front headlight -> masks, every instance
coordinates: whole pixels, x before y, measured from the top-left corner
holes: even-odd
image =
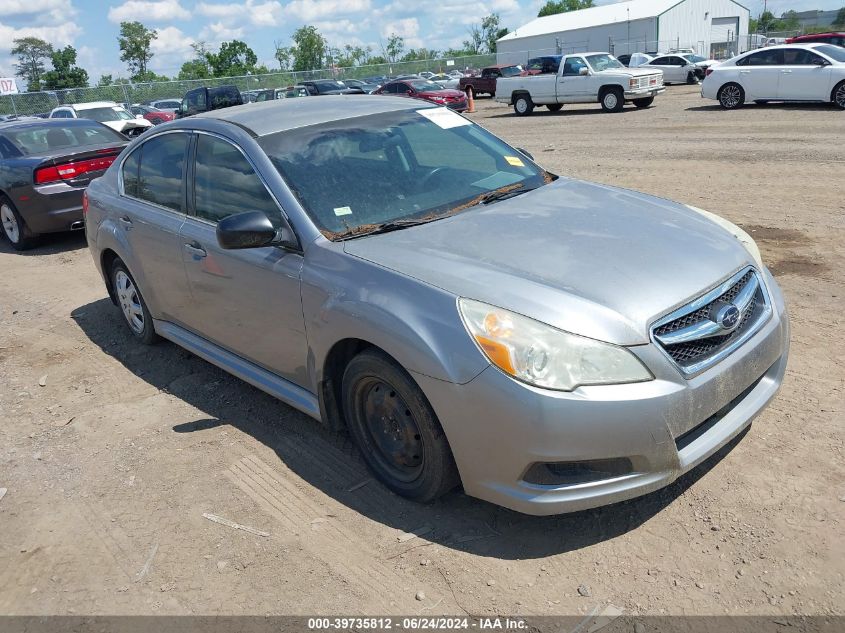
[[[651,380],[653,376],[634,354],[622,347],[571,334],[524,316],[476,301],[460,298],[457,303],[465,326],[484,354],[494,365],[514,378],[539,387],[557,390],[570,391],[581,385],[600,385],[637,382]]]
[[[763,272],[764,266],[758,246],[751,236],[736,225],[725,219],[715,214],[699,208],[690,205],[686,205],[688,209],[693,211],[702,215],[729,232],[744,246],[751,256],[760,271]]]

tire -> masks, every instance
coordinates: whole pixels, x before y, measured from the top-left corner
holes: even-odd
[[[432,501],[457,486],[461,482],[447,439],[426,397],[404,369],[381,351],[369,348],[353,358],[345,370],[342,383],[342,401],[348,429],[369,467],[380,481],[396,494],[423,503]]]
[[[624,98],[624,94],[621,88],[614,87],[608,89],[601,94],[600,101],[602,108],[605,112],[617,113],[623,110],[625,101]]]
[[[535,107],[530,95],[522,93],[515,97],[513,103],[514,110],[517,116],[526,116],[530,115]]]
[[[739,84],[733,83],[727,83],[720,88],[717,94],[717,98],[721,106],[725,109],[736,109],[742,106],[745,101],[745,96],[743,88]]]
[[[0,230],[9,242],[13,249],[17,251],[24,251],[33,247],[37,242],[38,235],[30,231],[25,221],[19,213],[10,199],[3,195],[0,195],[0,226]]]
[[[655,97],[651,96],[647,97],[633,100],[633,104],[638,108],[647,108],[653,104]]]
[[[694,85],[699,83],[698,77],[697,76],[694,71],[690,71],[687,76],[686,84],[690,85]]]
[[[145,128],[138,127],[127,130],[125,134],[128,138],[133,139],[141,135]]]
[[[111,267],[110,275],[115,298],[127,325],[134,338],[147,345],[155,344],[159,339],[154,329],[153,320],[137,284],[123,261],[119,259],[115,259]]]
[[[563,104],[549,104],[546,106],[550,112],[557,112],[561,110],[563,106]]]
[[[841,109],[845,109],[845,81],[838,83],[834,88],[831,94],[831,100],[837,107]]]

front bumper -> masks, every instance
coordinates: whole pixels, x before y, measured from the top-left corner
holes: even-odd
[[[630,348],[650,367],[656,378],[648,382],[622,385],[581,387],[570,393],[539,389],[517,382],[491,366],[470,382],[460,386],[414,375],[436,411],[448,438],[467,494],[528,514],[545,515],[576,511],[634,498],[668,485],[684,473],[695,467],[740,434],[774,397],[783,379],[788,356],[789,324],[782,296],[769,272],[764,274],[774,309],[769,321],[739,349],[706,371],[687,381],[653,344]],[[627,457],[632,465],[631,472],[596,481],[563,485],[541,485],[523,480],[528,470],[536,463],[566,463]]]
[[[624,91],[624,99],[629,100],[640,99],[655,96],[665,91],[665,86],[661,86],[657,87],[643,88],[632,90]]]

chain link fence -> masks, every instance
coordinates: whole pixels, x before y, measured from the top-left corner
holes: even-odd
[[[96,101],[113,101],[119,103],[133,104],[160,99],[181,99],[187,91],[199,87],[213,87],[223,85],[235,85],[242,91],[270,88],[283,88],[307,79],[365,79],[369,77],[391,76],[423,72],[446,73],[455,70],[464,71],[481,68],[497,62],[494,54],[444,59],[434,59],[348,67],[336,67],[311,71],[283,72],[269,74],[194,80],[177,80],[162,82],[138,83],[122,83],[113,85],[52,91],[32,92],[0,96],[0,114],[11,115],[32,115],[48,113],[58,105]]]

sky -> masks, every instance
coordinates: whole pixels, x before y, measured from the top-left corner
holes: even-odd
[[[40,37],[58,47],[71,44],[78,50],[78,64],[87,70],[93,84],[103,75],[127,76],[125,64],[120,61],[117,39],[120,22],[137,20],[158,31],[158,39],[154,41],[150,70],[169,76],[177,75],[182,63],[192,56],[191,44],[202,40],[215,48],[223,41],[242,39],[255,51],[260,62],[272,69],[279,68],[273,57],[276,42],[288,47],[291,34],[299,27],[307,24],[316,26],[332,46],[370,45],[376,54],[391,32],[404,36],[406,48],[426,47],[441,50],[460,46],[470,25],[479,23],[482,17],[494,12],[500,15],[502,25],[512,30],[533,19],[544,0],[344,0],[123,0],[0,0],[0,77],[14,76],[13,59],[10,53],[13,39],[26,36]],[[777,15],[787,10],[836,9],[845,5],[845,0],[769,0],[768,9]],[[764,0],[743,0],[754,17],[761,12]],[[607,4],[612,0],[598,0],[596,4]]]

